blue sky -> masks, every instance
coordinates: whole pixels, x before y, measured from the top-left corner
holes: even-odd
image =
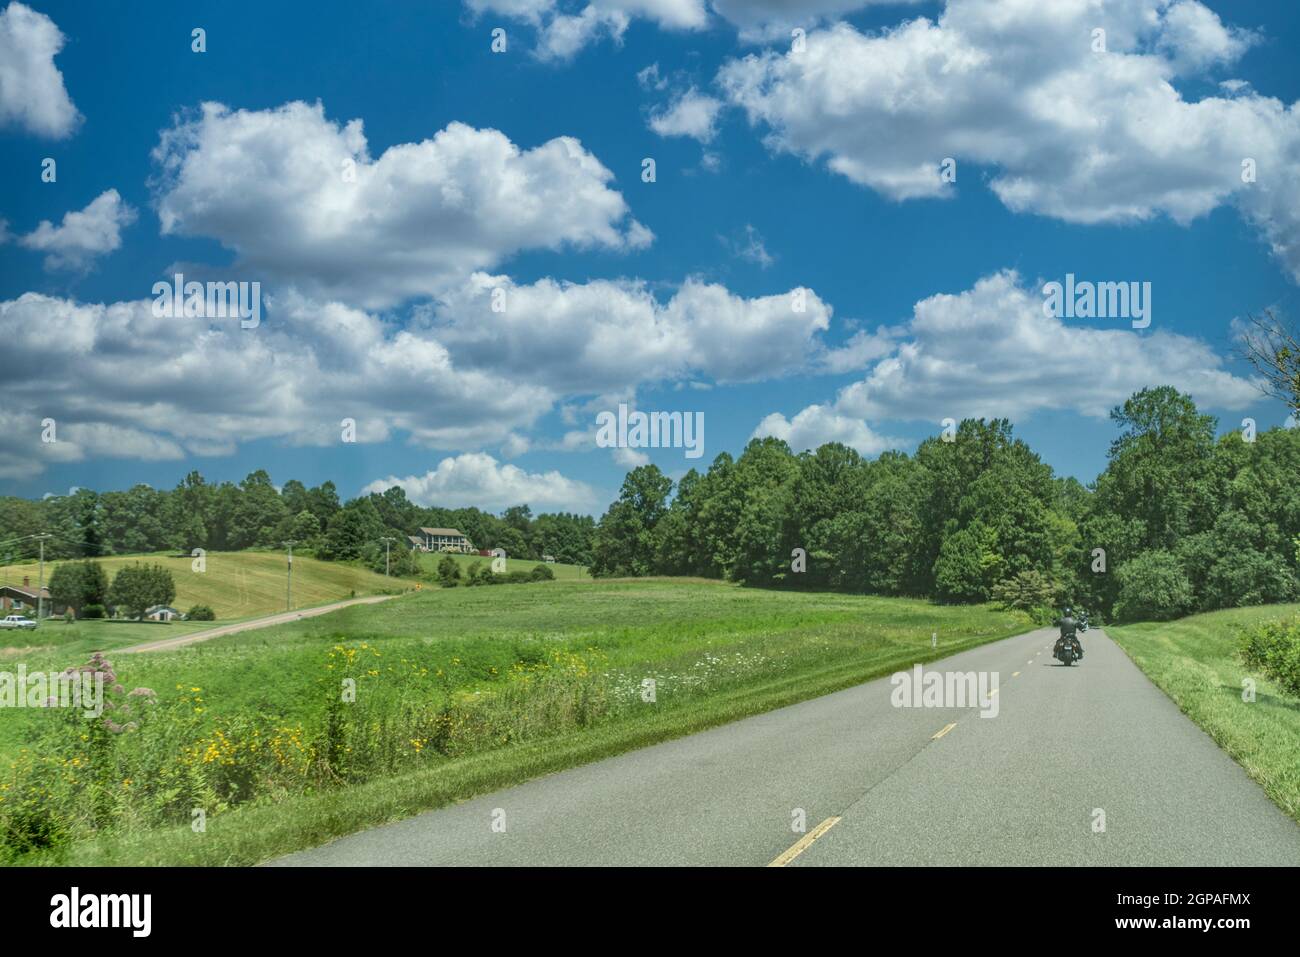
[[[1144,0],[1046,5],[1000,0],[881,4],[836,0],[754,3],[743,16],[734,0],[443,0],[437,3],[317,4],[310,11],[242,3],[101,5],[47,2],[0,7],[0,47],[23,65],[0,96],[1,319],[10,347],[0,410],[0,492],[23,495],[174,483],[193,467],[218,481],[266,467],[276,481],[333,479],[348,497],[395,476],[422,503],[602,511],[629,464],[650,459],[675,476],[761,434],[783,435],[796,447],[839,438],[869,455],[937,433],[941,418],[1003,414],[1058,472],[1091,480],[1115,430],[1100,413],[1142,385],[1176,384],[1230,428],[1251,415],[1263,429],[1283,423],[1285,409],[1253,391],[1248,370],[1232,358],[1234,320],[1267,307],[1295,316],[1300,265],[1300,188],[1297,184],[1300,15],[1292,3]],[[195,278],[259,280],[266,303],[262,327],[243,331],[227,320],[149,318],[150,288],[179,262]],[[615,454],[593,442],[595,415],[623,400],[643,410],[703,411],[707,438],[702,462],[669,448]],[[1152,326],[1134,331],[1126,319],[1054,320],[1041,314],[1041,285],[1071,272],[1083,280],[1151,282]],[[359,162],[361,193],[331,175],[341,154]],[[814,298],[811,313],[791,315],[789,294],[802,287]],[[488,290],[507,288],[505,316],[484,309]],[[1243,185],[1237,166],[1245,156],[1258,161],[1258,182]],[[359,442],[340,442],[340,417],[357,419]],[[956,183],[936,180],[943,158],[956,159]],[[58,442],[39,441],[44,417],[57,421]],[[191,51],[192,28],[206,30],[207,52]],[[1107,51],[1090,49],[1093,27],[1106,29]],[[41,182],[44,158],[57,160],[57,181]],[[643,158],[655,159],[656,182],[641,181]],[[805,30],[806,49],[791,49],[791,25]],[[507,51],[491,51],[495,27],[506,30]]]

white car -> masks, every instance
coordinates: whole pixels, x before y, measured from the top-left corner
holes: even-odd
[[[0,628],[13,629],[11,628],[26,629],[37,629],[38,623],[21,615],[10,615],[0,621]]]

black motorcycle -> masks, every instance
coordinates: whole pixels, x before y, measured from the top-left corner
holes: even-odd
[[[1088,629],[1086,615],[1080,615],[1077,619],[1068,608],[1065,613],[1059,621],[1060,635],[1053,648],[1053,656],[1068,668],[1083,657],[1083,650],[1077,632]]]

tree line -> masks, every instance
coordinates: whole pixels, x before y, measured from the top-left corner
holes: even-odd
[[[721,453],[704,473],[692,469],[675,484],[653,464],[632,469],[596,530],[591,570],[594,575],[687,575],[729,579],[749,585],[932,597],[943,602],[999,601],[1046,617],[1063,604],[1082,606],[1105,619],[1165,618],[1216,608],[1293,600],[1300,594],[1297,571],[1300,525],[1300,430],[1277,428],[1257,434],[1234,431],[1217,437],[1215,417],[1201,414],[1190,397],[1168,386],[1141,390],[1110,413],[1120,433],[1110,446],[1105,471],[1090,486],[1055,474],[1004,420],[967,419],[951,435],[927,438],[912,455],[890,451],[871,461],[837,442],[797,455],[779,438],[754,439],[737,459]]]
[[[503,548],[509,556],[535,560],[550,554],[563,563],[588,565],[595,524],[593,517],[562,512],[533,515],[527,504],[508,508],[500,516],[475,508],[452,509],[415,506],[399,486],[342,502],[333,482],[327,481],[312,488],[292,479],[277,490],[266,470],[255,470],[239,483],[208,483],[198,471],[192,471],[172,490],[160,490],[141,484],[127,490],[99,492],[83,487],[70,494],[37,500],[0,496],[0,562],[32,560],[40,553],[36,535],[47,535],[44,554],[48,560],[168,551],[189,554],[196,548],[219,551],[274,547],[293,540],[297,549],[325,560],[358,561],[382,572],[389,557],[395,573],[413,572],[407,537],[422,527],[455,527],[482,549]],[[384,538],[394,539],[386,550]]]
[[[480,548],[503,548],[512,557],[587,565],[596,576],[682,575],[726,579],[749,585],[930,597],[943,602],[997,601],[1045,617],[1064,604],[1081,605],[1101,618],[1163,618],[1217,608],[1293,600],[1300,596],[1300,429],[1217,433],[1218,423],[1172,386],[1141,390],[1110,412],[1117,429],[1104,472],[1088,485],[1055,474],[1003,419],[965,419],[949,434],[925,439],[912,455],[891,450],[870,461],[838,442],[796,455],[782,439],[754,439],[737,459],[724,452],[703,472],[692,469],[675,483],[652,464],[633,469],[598,524],[590,517],[564,513],[533,515],[526,504],[502,512],[416,506],[399,486],[342,502],[331,481],[310,488],[293,479],[277,490],[264,470],[237,483],[210,484],[194,471],[169,492],[142,485],[120,492],[81,491],[40,501],[0,497],[0,552],[14,561],[36,557],[34,534],[50,534],[45,557],[59,559],[129,553],[278,547],[287,540],[322,559],[360,562],[382,572],[388,537],[394,574],[419,574],[404,537],[422,526],[459,528]]]

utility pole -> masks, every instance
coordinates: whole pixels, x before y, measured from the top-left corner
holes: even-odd
[[[292,611],[292,548],[296,542],[291,540],[282,543],[288,550],[287,578],[286,595],[286,611]]]
[[[44,549],[45,539],[51,536],[47,534],[42,534],[37,536],[40,546],[40,566],[38,585],[38,598],[37,621],[41,620],[43,616],[43,592],[44,562]]]
[[[386,547],[385,577],[389,577],[390,569],[390,553],[391,543],[395,541],[396,539],[386,536],[379,540],[384,542]]]

